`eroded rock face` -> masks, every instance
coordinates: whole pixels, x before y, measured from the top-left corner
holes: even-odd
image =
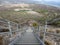
[[[0,45],[3,45],[3,38],[0,34]]]
[[[8,29],[0,29],[0,32],[8,32],[10,30]]]
[[[8,45],[9,43],[9,37],[5,35],[0,35],[0,45]]]

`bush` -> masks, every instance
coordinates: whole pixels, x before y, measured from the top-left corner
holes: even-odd
[[[45,43],[46,45],[50,45],[46,40]]]
[[[60,33],[60,30],[56,30],[56,33]]]
[[[32,27],[37,27],[39,25],[36,23],[31,24],[34,26]]]

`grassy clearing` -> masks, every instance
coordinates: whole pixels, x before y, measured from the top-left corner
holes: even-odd
[[[15,11],[7,10],[5,11],[0,11],[0,17],[5,18],[3,19],[8,19],[12,21],[15,21],[21,23],[25,21],[30,19],[35,20],[36,20],[41,17],[34,15],[26,13],[26,11],[25,10],[21,11],[16,11],[18,12]]]

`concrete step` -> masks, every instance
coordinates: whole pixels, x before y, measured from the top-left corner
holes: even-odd
[[[24,43],[26,44],[22,43],[20,44],[13,44],[16,45],[41,45],[43,44],[34,43],[29,43],[31,44],[27,43]]]

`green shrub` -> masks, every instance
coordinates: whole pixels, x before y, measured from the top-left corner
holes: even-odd
[[[37,23],[33,23],[33,27],[37,27],[39,25]]]
[[[45,43],[46,45],[50,45],[46,40]]]

